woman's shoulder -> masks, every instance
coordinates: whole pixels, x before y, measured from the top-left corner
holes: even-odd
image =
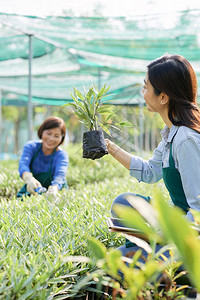
[[[25,148],[34,149],[32,150],[37,149],[39,149],[37,148],[41,145],[41,141],[35,140],[31,140],[27,142],[26,143],[24,146]]]
[[[197,131],[185,126],[180,126],[174,138],[174,141],[177,146],[177,147],[181,144],[186,141],[193,140],[194,140],[200,143],[200,133],[198,132]]]
[[[177,135],[182,138],[185,139],[185,138],[189,138],[194,137],[200,139],[200,133],[195,130],[185,126],[180,126],[177,132]]]

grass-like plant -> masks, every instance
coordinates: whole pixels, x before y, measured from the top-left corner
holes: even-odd
[[[111,87],[106,87],[106,83],[99,91],[93,84],[89,89],[82,94],[75,86],[74,91],[71,95],[74,102],[64,104],[64,106],[71,106],[74,108],[74,112],[78,117],[80,122],[84,124],[90,131],[99,130],[100,126],[106,133],[110,134],[109,127],[113,127],[117,129],[122,126],[131,125],[126,122],[113,121],[117,118],[116,111],[117,113],[118,108],[113,109],[113,105],[105,104],[105,101],[101,101],[106,97],[108,97],[107,93]],[[101,117],[104,116],[105,118]]]
[[[135,228],[146,234],[149,238],[150,243],[133,236],[125,234],[124,236],[141,248],[135,252],[131,252],[124,258],[118,249],[111,249],[107,250],[103,243],[93,237],[88,239],[88,245],[92,255],[89,256],[95,260],[97,268],[95,273],[91,273],[91,277],[87,275],[79,284],[85,282],[90,283],[92,278],[99,278],[100,284],[111,287],[113,299],[118,295],[122,298],[127,300],[138,299],[175,299],[182,298],[185,293],[193,293],[200,290],[200,261],[199,257],[200,247],[200,242],[198,236],[198,231],[194,230],[189,221],[187,221],[180,209],[170,206],[163,198],[162,193],[157,190],[155,194],[155,200],[152,206],[141,198],[138,206],[139,197],[130,196],[126,199],[132,204],[134,208],[117,205],[113,208],[117,215],[121,217],[126,227]],[[155,254],[155,243],[159,241],[162,246],[159,251]],[[142,248],[146,251],[147,255],[146,259],[140,259]],[[164,255],[169,250],[169,259]],[[180,267],[184,264],[184,270]],[[196,226],[197,230],[200,227]]]
[[[17,170],[17,162],[4,161],[0,163],[1,178],[0,187],[0,226],[1,230],[0,243],[0,299],[71,299],[75,298],[84,299],[89,298],[98,289],[101,296],[102,290],[96,285],[99,283],[112,285],[115,295],[107,295],[108,299],[117,299],[116,293],[125,299],[136,299],[135,295],[141,295],[141,299],[158,299],[178,299],[183,287],[172,285],[168,291],[158,289],[157,274],[163,270],[171,279],[171,283],[178,282],[177,276],[174,272],[178,264],[183,262],[185,267],[189,272],[193,284],[200,292],[200,262],[199,258],[200,242],[197,234],[190,227],[184,216],[169,206],[164,202],[168,195],[162,181],[149,186],[133,182],[126,170],[121,168],[118,163],[109,156],[102,160],[93,162],[93,166],[91,169],[91,162],[80,160],[81,146],[67,145],[70,161],[68,176],[68,182],[71,182],[70,189],[60,191],[57,202],[50,201],[42,195],[34,195],[22,203],[14,197],[21,184]],[[145,244],[150,251],[148,263],[143,265],[141,270],[135,267],[138,262],[138,254],[131,259],[128,267],[117,250],[110,249],[124,244],[124,238],[108,231],[106,220],[108,216],[112,199],[126,190],[132,185],[135,193],[147,194],[156,199],[154,207],[158,221],[160,231],[157,232],[157,223],[152,222],[153,215],[150,210],[149,218],[142,220],[141,215],[118,208],[121,218],[125,219],[128,227],[133,226],[146,231],[151,239],[159,238],[167,243],[174,244],[176,256],[171,262],[165,261],[156,261],[152,246]],[[153,197],[154,186],[162,187],[161,193]],[[127,275],[122,283],[118,271],[119,267]],[[150,225],[147,229],[147,221]],[[98,299],[95,294],[94,299]]]

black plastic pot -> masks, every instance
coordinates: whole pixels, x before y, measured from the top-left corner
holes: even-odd
[[[100,158],[106,154],[108,154],[108,150],[105,143],[104,136],[102,131],[95,130],[93,131],[89,131],[84,133],[83,136],[83,158],[86,158],[94,160]]]

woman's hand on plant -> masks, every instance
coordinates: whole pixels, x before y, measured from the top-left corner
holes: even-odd
[[[41,187],[41,183],[33,177],[32,173],[30,172],[24,172],[22,176],[23,179],[27,186],[27,191],[31,194],[36,194],[36,191],[35,190],[39,187]]]

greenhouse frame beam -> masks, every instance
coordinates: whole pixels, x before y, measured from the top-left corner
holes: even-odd
[[[5,25],[3,26],[8,27],[25,35],[31,36],[29,35],[33,36],[38,39],[43,41],[56,47],[57,48],[64,48],[68,49],[67,48],[66,46],[52,40],[46,37],[40,36],[42,35],[37,34],[27,31],[21,30],[23,29],[18,28],[11,24],[7,22],[0,20],[0,24]]]

